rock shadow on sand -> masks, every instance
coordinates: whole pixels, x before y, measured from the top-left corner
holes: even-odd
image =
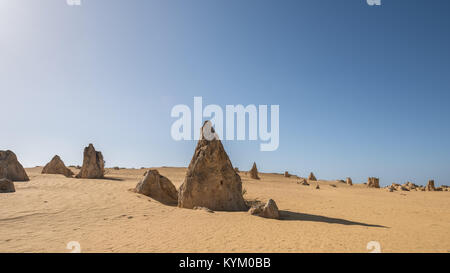
[[[348,220],[323,216],[310,214],[287,211],[280,210],[280,220],[285,221],[304,221],[319,222],[332,224],[351,225],[356,225],[368,227],[386,228],[390,228],[382,225],[377,225],[358,222],[350,221]]]
[[[106,177],[106,176],[102,178],[97,179],[99,180],[103,180],[118,181],[125,181],[125,179],[116,177]]]

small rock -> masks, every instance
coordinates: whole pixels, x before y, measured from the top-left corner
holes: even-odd
[[[388,186],[387,189],[388,192],[394,192],[395,191],[395,187],[391,185],[392,186]]]
[[[208,208],[204,207],[197,207],[197,206],[192,209],[197,210],[202,210],[209,213],[214,213],[214,211]]]
[[[1,178],[3,179],[0,179],[0,193],[11,193],[15,192],[15,190],[14,183],[10,180],[5,178]]]
[[[396,190],[399,191],[409,191],[409,189],[408,188],[403,186],[404,185],[400,185],[396,187]]]
[[[298,182],[297,180],[297,184],[303,185],[304,186],[308,186],[310,185],[305,178],[300,178]]]
[[[255,215],[266,218],[275,219],[279,219],[279,217],[280,217],[278,208],[274,200],[270,199],[264,206],[252,207],[249,211],[250,214]]]
[[[176,205],[178,202],[178,193],[175,187],[170,180],[163,176],[159,174],[158,170],[150,170],[146,172],[144,177],[137,185],[135,191],[138,193],[145,195],[154,199],[164,204],[171,205]]]

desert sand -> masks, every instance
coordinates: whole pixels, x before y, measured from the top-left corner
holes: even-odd
[[[70,241],[79,241],[82,252],[369,252],[366,245],[371,241],[379,241],[382,252],[450,252],[450,192],[439,192],[403,191],[389,192],[384,189],[368,188],[356,180],[352,187],[345,183],[326,181],[310,182],[309,186],[297,184],[298,178],[292,176],[288,178],[281,174],[271,174],[259,173],[260,180],[251,179],[245,172],[240,172],[246,200],[259,200],[265,202],[271,198],[275,200],[280,210],[281,221],[252,216],[247,212],[210,212],[203,210],[193,210],[164,205],[150,198],[132,191],[147,169],[106,169],[105,179],[77,179],[51,174],[41,174],[42,167],[25,169],[31,181],[27,182],[15,182],[16,192],[0,194],[0,252],[71,252],[66,247]],[[186,173],[186,168],[155,168],[179,188]],[[75,174],[80,170],[70,168]],[[321,189],[315,189],[318,182]]]

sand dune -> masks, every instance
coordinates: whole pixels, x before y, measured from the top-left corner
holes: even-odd
[[[323,181],[311,182],[310,186],[298,185],[294,176],[288,178],[281,174],[259,174],[260,180],[253,180],[243,172],[240,173],[246,193],[244,197],[248,200],[258,199],[265,202],[270,198],[275,199],[281,212],[282,221],[251,216],[245,212],[218,212],[210,213],[203,210],[190,210],[164,205],[150,198],[131,192],[146,170],[107,169],[104,180],[66,178],[61,175],[41,174],[42,168],[26,169],[31,182],[15,182],[16,193],[0,194],[0,252],[70,252],[66,247],[69,241],[79,241],[82,252],[369,252],[366,248],[368,241],[379,241],[382,252],[450,252],[450,192],[388,192],[382,189],[370,189],[362,185],[349,186],[344,183]],[[158,168],[159,172],[171,180],[177,188],[182,184],[186,168]],[[316,182],[320,184],[320,190],[315,189]]]

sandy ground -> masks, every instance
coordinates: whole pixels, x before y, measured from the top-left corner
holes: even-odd
[[[211,213],[200,210],[191,210],[163,205],[147,197],[128,191],[135,186],[145,170],[107,170],[107,180],[93,180],[66,178],[60,175],[41,175],[41,168],[25,169],[31,178],[30,182],[15,182],[16,193],[0,195],[0,252],[71,252],[66,248],[69,241],[78,241],[82,252],[369,252],[366,247],[371,240],[379,242],[382,252],[450,252],[450,192],[388,192],[383,189],[369,189],[361,185],[350,186],[337,182],[320,181],[320,191],[311,186],[301,186],[296,183],[296,178],[287,178],[277,174],[261,174],[261,181],[252,180],[241,172],[243,186],[247,192],[244,198],[265,201],[271,198],[276,201],[281,212],[282,220],[274,220],[252,216],[245,212],[219,212]],[[186,168],[158,168],[161,174],[168,177],[178,188],[182,182]]]

